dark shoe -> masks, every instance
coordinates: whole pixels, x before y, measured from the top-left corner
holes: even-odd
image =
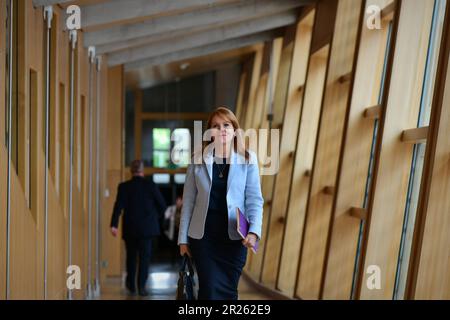
[[[145,297],[149,296],[149,292],[145,289],[140,289],[139,292],[139,296],[144,297]]]
[[[136,288],[132,286],[130,286],[127,282],[126,286],[128,293],[128,294],[133,295],[137,294],[136,293]]]
[[[136,294],[136,290],[131,290],[127,288],[127,294],[131,296],[135,296]]]

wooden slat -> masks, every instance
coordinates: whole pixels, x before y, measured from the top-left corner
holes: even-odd
[[[316,20],[317,22],[314,27],[313,34],[313,39],[311,52],[312,54],[326,46],[331,44],[335,23],[338,1],[339,0],[328,0],[326,1],[318,1],[316,5]]]
[[[363,10],[362,1],[346,0],[339,1],[334,34],[330,54],[330,59],[320,125],[319,134],[315,155],[314,166],[308,201],[306,222],[302,247],[297,290],[297,296],[306,299],[319,299],[320,291],[327,247],[327,243],[332,206],[334,196],[330,196],[322,193],[324,186],[335,186],[337,177],[344,123],[351,88],[348,74],[352,74],[356,50],[357,37],[360,24],[360,16]],[[345,78],[345,83],[339,82],[343,74]]]
[[[379,134],[381,141],[381,147],[375,167],[374,185],[373,196],[369,203],[369,216],[366,236],[364,240],[363,252],[365,252],[359,286],[359,299],[391,299],[393,294],[404,215],[413,148],[410,144],[403,143],[399,138],[404,128],[416,126],[419,112],[422,91],[417,88],[422,88],[425,68],[430,30],[434,3],[425,1],[411,0],[401,2],[400,15],[392,74],[383,130]],[[364,272],[371,265],[377,265],[381,270],[381,290],[370,290],[365,284],[369,275]]]
[[[240,76],[239,86],[238,90],[238,94],[236,106],[236,116],[239,122],[241,122],[241,118],[243,105],[243,99],[244,95],[245,85],[247,74],[246,72],[242,72]]]
[[[246,59],[244,63],[242,68],[244,73],[246,74],[246,76],[243,89],[242,102],[241,113],[239,118],[241,129],[245,124],[246,118],[248,114],[247,112],[247,108],[249,96],[251,79],[252,69],[254,57],[254,55],[250,58]]]
[[[247,114],[243,128],[246,130],[251,128],[252,123],[253,119],[252,115],[255,107],[255,102],[258,89],[259,80],[260,80],[262,60],[263,56],[263,47],[260,47],[260,49],[256,51],[254,57],[252,70],[250,87],[249,96],[248,102],[246,110]]]
[[[60,273],[66,273],[68,252],[67,237],[68,214],[67,210],[68,206],[69,154],[69,103],[68,94],[69,88],[68,83],[69,63],[67,33],[62,30],[59,23],[61,15],[61,10],[54,6],[54,28],[56,28],[55,37],[53,44],[57,49],[56,54],[56,65],[52,66],[56,73],[52,80],[55,90],[53,97],[57,111],[58,133],[57,153],[58,157],[55,161],[59,162],[57,169],[58,171],[59,181],[49,179],[49,235],[48,270],[49,274],[48,283],[48,297],[51,299],[66,299],[66,276]],[[42,20],[40,10],[36,10],[37,19]],[[42,184],[40,184],[33,190],[42,189]]]
[[[279,265],[281,250],[281,246],[284,235],[285,224],[278,222],[285,221],[293,168],[293,157],[296,146],[297,136],[291,133],[298,132],[300,121],[300,117],[303,105],[303,93],[297,89],[305,84],[306,78],[315,12],[313,10],[297,24],[296,34],[292,59],[293,59],[289,77],[290,76],[281,138],[280,155],[280,169],[276,177],[273,193],[274,195],[269,224],[268,237],[266,242],[265,263],[262,276],[263,283],[271,287],[275,287],[279,272]]]
[[[396,1],[392,0],[389,1],[389,2],[385,4],[381,11],[381,17],[384,21],[388,21],[393,19],[394,14],[396,5]]]
[[[358,208],[354,207],[349,210],[349,215],[352,217],[356,218],[360,220],[366,220],[367,218],[367,210],[363,208]]]
[[[361,221],[347,214],[349,207],[362,207],[364,202],[374,128],[374,121],[366,121],[361,115],[365,113],[371,119],[382,109],[378,107],[387,43],[389,29],[385,27],[380,30],[370,30],[363,27],[360,41],[351,106],[346,124],[347,132],[344,140],[337,191],[333,212],[334,216],[329,245],[322,297],[324,299],[349,299],[351,295],[353,276]],[[366,2],[366,7],[370,5],[377,5],[382,6],[387,0],[371,0]],[[368,109],[367,106],[378,105]],[[362,21],[364,26],[366,21]]]
[[[266,93],[264,101],[264,111],[261,115],[261,129],[269,130],[269,125],[268,114],[276,88],[276,79],[278,78],[278,74],[282,52],[283,42],[283,38],[278,38],[273,41],[272,48],[272,66],[270,71]],[[261,273],[264,254],[264,246],[265,236],[267,233],[269,217],[268,213],[270,209],[271,197],[268,193],[268,184],[267,180],[269,176],[262,175],[261,178],[263,196],[265,201],[264,206],[262,233],[262,237],[260,245],[260,254],[253,255],[246,267],[251,277],[259,282]],[[264,170],[264,164],[270,161],[267,150],[270,150],[269,137],[266,137],[267,141],[263,141],[260,145],[260,154],[264,155],[262,159],[260,159],[260,173],[263,174]]]
[[[5,141],[5,119],[4,115],[6,114],[6,76],[5,63],[0,63],[0,137],[0,141]],[[5,62],[6,60],[6,0],[0,0],[0,61]],[[6,192],[0,192],[0,234],[2,234],[0,245],[0,252],[6,252]],[[7,180],[6,168],[7,168],[6,155],[4,144],[0,144],[0,164],[1,171],[0,178],[0,190],[6,190]],[[0,275],[1,279],[6,279],[6,254],[0,254]],[[2,300],[6,299],[6,284],[4,280],[0,284],[0,299]]]
[[[347,73],[343,75],[338,78],[338,82],[342,84],[346,83],[350,81],[351,81],[352,75],[352,73],[350,72],[348,73]]]
[[[278,59],[279,65],[277,71],[277,78],[273,80],[274,89],[273,104],[273,123],[281,123],[286,105],[287,89],[288,88],[289,72],[291,66],[295,35],[296,26],[292,26],[287,28],[283,38],[282,47]],[[259,252],[252,261],[251,272],[252,276],[259,281],[261,277],[262,267],[265,263],[265,245],[269,222],[270,220],[270,206],[267,204],[272,201],[274,181],[274,175],[264,175],[261,182],[262,186],[262,193],[265,201],[263,211],[264,209],[262,231],[262,235]],[[266,150],[270,150],[270,137],[268,138]]]
[[[429,128],[427,127],[422,127],[418,128],[415,128],[406,130],[402,132],[401,139],[402,142],[414,144],[422,143],[426,142],[428,134]]]
[[[382,107],[381,105],[376,105],[365,109],[364,112],[364,117],[368,119],[378,119],[381,117]]]
[[[331,186],[325,186],[322,190],[322,191],[325,195],[334,196],[335,194],[335,187]]]
[[[295,156],[291,187],[289,191],[289,199],[284,237],[280,262],[280,269],[277,286],[281,290],[294,297],[295,287],[298,269],[299,255],[305,217],[308,192],[313,162],[314,150],[317,134],[328,60],[329,47],[328,45],[323,48],[312,55],[310,59],[303,104],[303,111],[301,117],[301,125],[298,132],[297,151]]]
[[[57,60],[58,52],[58,31],[57,27],[59,24],[59,16],[55,15],[52,21],[52,28],[50,34],[51,39],[50,60],[50,100],[49,111],[50,115],[49,132],[50,133],[49,140],[50,175],[54,182],[59,179],[59,145],[58,141],[59,133],[59,108],[57,108],[59,101],[57,100],[59,87],[58,75],[59,67]]]
[[[270,68],[270,58],[272,50],[272,42],[265,42],[263,49],[261,66],[260,77],[256,93],[255,100],[255,106],[253,109],[252,115],[251,128],[256,130],[260,128],[262,119],[261,113],[264,113],[265,100],[265,96],[268,84]]]

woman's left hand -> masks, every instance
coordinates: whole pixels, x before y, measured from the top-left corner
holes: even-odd
[[[242,242],[243,245],[248,248],[251,248],[255,246],[257,240],[257,236],[255,234],[251,233],[249,233],[245,239]]]

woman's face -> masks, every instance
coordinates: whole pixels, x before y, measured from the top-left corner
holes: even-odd
[[[214,138],[214,142],[222,143],[223,144],[227,144],[231,142],[234,136],[234,128],[232,124],[228,119],[217,116],[213,117],[211,124],[212,134]]]

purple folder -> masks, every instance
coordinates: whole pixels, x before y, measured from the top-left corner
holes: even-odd
[[[245,216],[239,208],[236,209],[237,227],[237,231],[243,239],[245,239],[249,231],[249,222]],[[257,239],[254,247],[250,249],[255,253],[257,252],[259,245],[259,240]]]

